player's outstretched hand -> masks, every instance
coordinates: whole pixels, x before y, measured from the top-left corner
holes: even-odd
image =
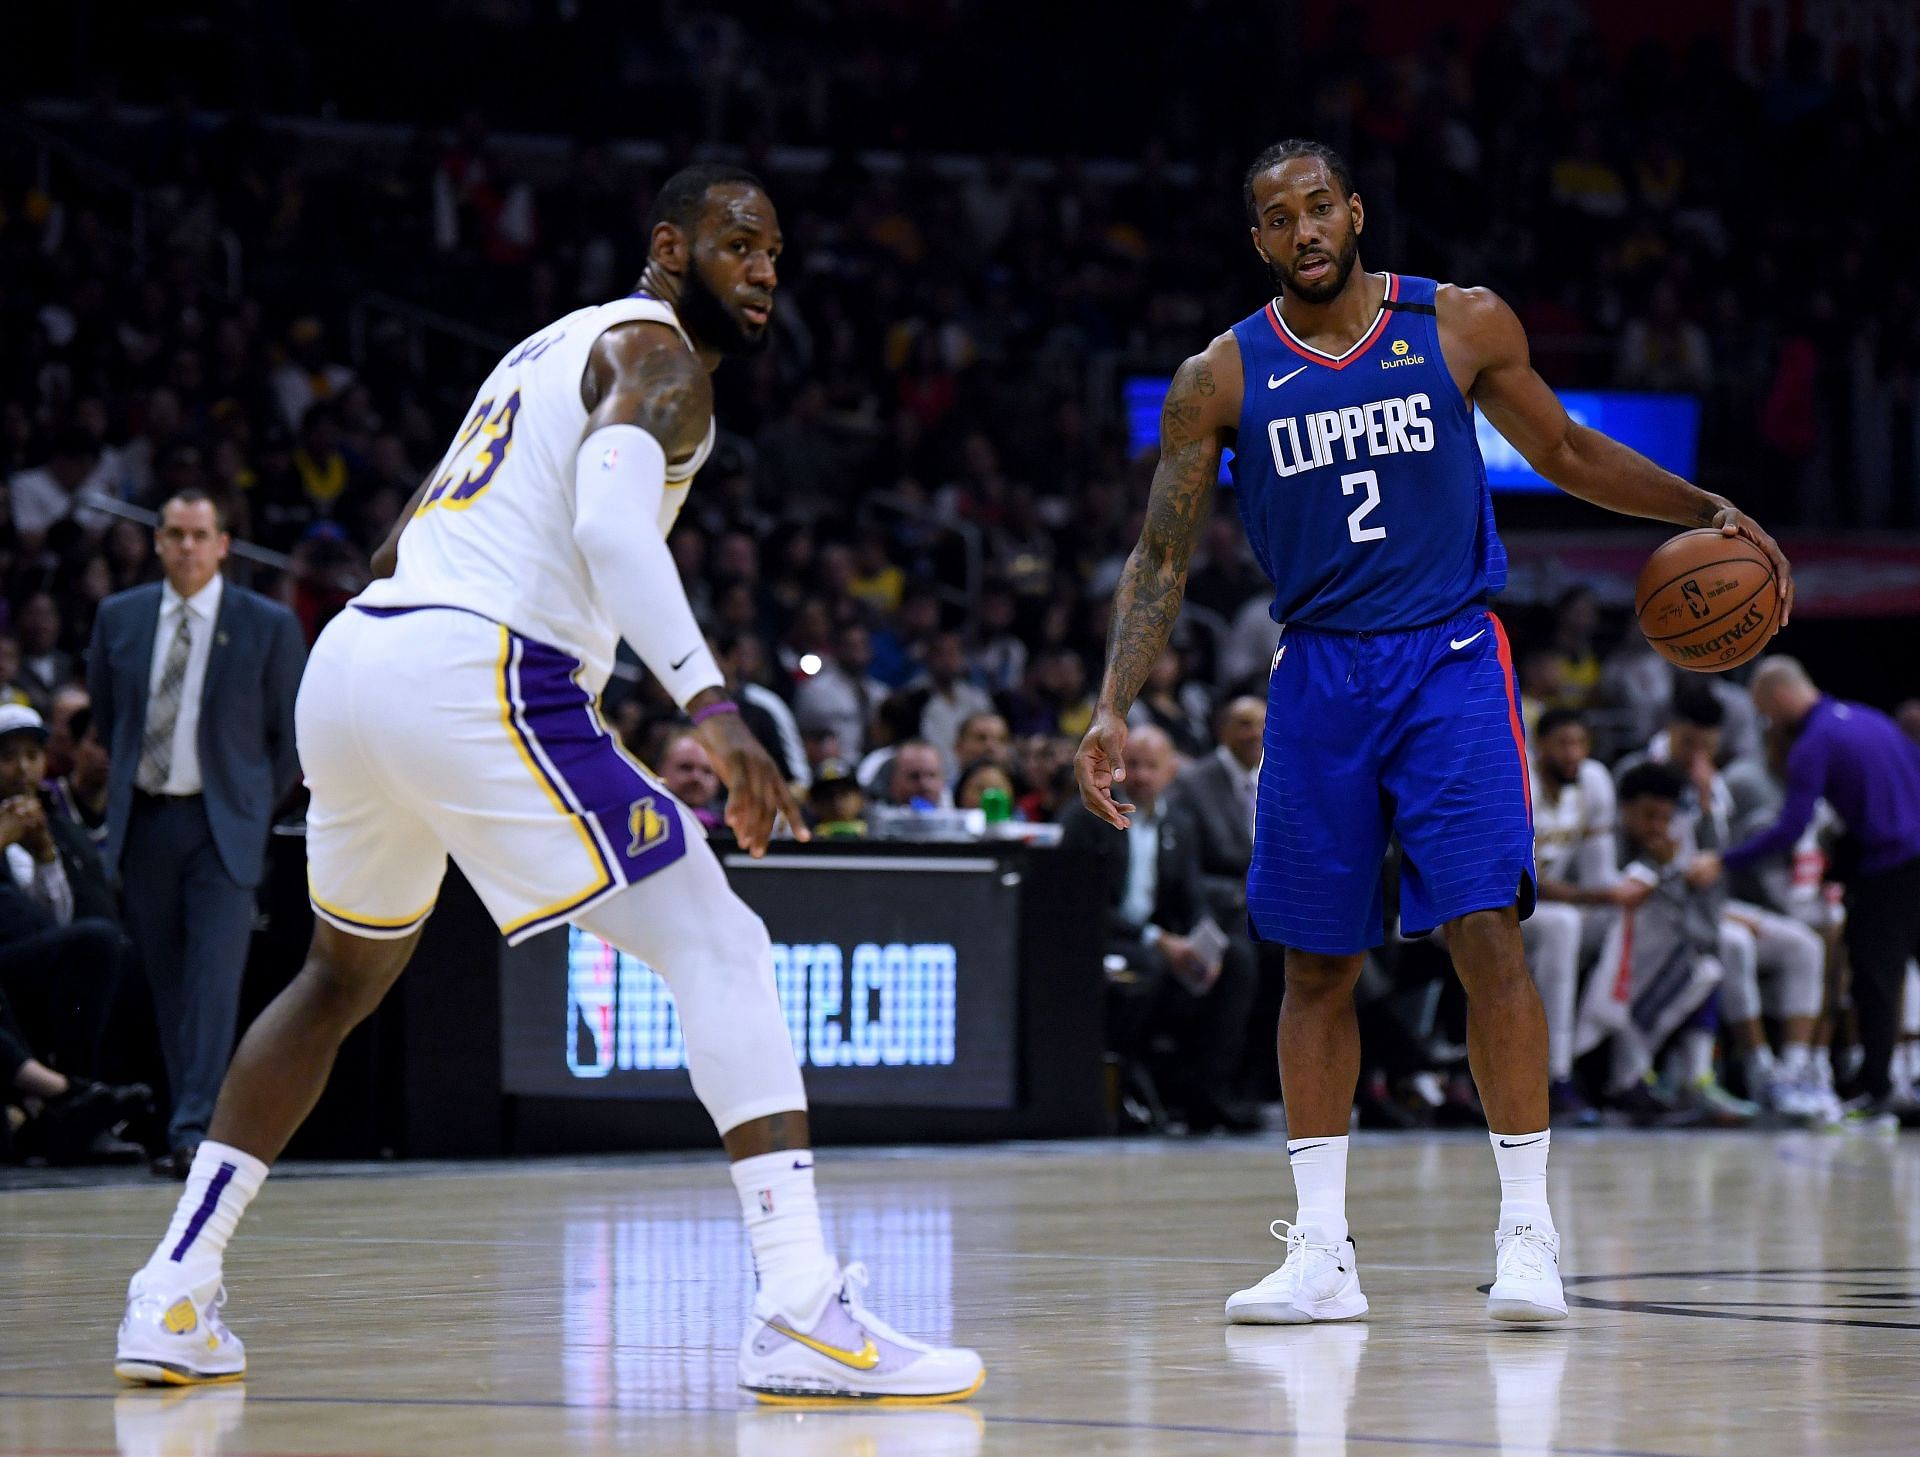
[[[1782,598],[1779,628],[1787,627],[1795,595],[1791,565],[1774,538],[1737,507],[1727,506],[1716,514],[1713,525],[1728,537],[1745,536],[1763,549],[1771,560]]]
[[[742,847],[757,859],[764,855],[778,820],[784,817],[797,841],[811,840],[810,831],[782,773],[736,712],[710,716],[698,729],[718,776],[728,789],[725,821]]]
[[[1092,813],[1120,829],[1128,828],[1134,805],[1116,800],[1112,786],[1124,778],[1123,754],[1129,731],[1124,718],[1110,713],[1096,715],[1075,756],[1076,779],[1085,805]]]

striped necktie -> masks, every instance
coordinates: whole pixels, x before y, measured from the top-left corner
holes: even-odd
[[[149,794],[161,793],[171,773],[174,731],[177,724],[192,643],[191,614],[184,601],[178,609],[177,628],[168,649],[160,681],[149,702],[135,784]]]

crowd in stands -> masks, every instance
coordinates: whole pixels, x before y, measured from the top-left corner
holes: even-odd
[[[829,834],[867,834],[889,810],[1009,803],[1016,821],[1072,820],[1071,748],[1089,721],[1113,583],[1136,533],[1151,461],[1133,456],[1112,395],[1121,372],[1162,372],[1267,295],[1242,234],[1238,172],[1275,123],[1232,85],[1149,107],[1070,139],[1082,156],[1125,150],[1123,171],[1016,162],[1014,148],[1055,144],[998,116],[958,172],[933,165],[940,84],[902,63],[965,69],[924,32],[994,8],[961,4],[944,21],[885,6],[888,41],[847,52],[810,96],[807,6],[769,30],[720,6],[668,7],[658,53],[629,39],[622,74],[644,75],[622,125],[669,141],[666,162],[634,165],[597,128],[555,164],[493,135],[477,110],[444,127],[367,106],[409,128],[291,131],[221,77],[153,99],[98,82],[81,112],[0,131],[0,695],[45,719],[50,805],[83,828],[103,824],[107,764],[90,727],[83,660],[102,600],[159,573],[145,512],[183,490],[211,492],[237,538],[268,550],[229,571],[293,609],[309,641],[366,580],[368,554],[443,448],[493,345],[430,361],[416,314],[357,314],[368,293],[396,297],[503,345],[580,303],[618,296],[638,274],[651,185],[702,144],[723,143],[767,177],[788,235],[773,348],[717,377],[721,441],[669,543],[748,717]],[[1920,320],[1898,249],[1920,195],[1893,183],[1920,138],[1913,96],[1879,61],[1845,76],[1802,37],[1766,78],[1741,78],[1712,45],[1611,56],[1582,22],[1542,30],[1525,7],[1472,45],[1445,27],[1404,56],[1381,55],[1356,15],[1341,19],[1284,117],[1356,159],[1372,263],[1496,286],[1519,310],[1552,383],[1693,390],[1706,400],[1702,483],[1736,491],[1767,523],[1914,525],[1920,518],[1920,463],[1909,449]],[[1181,925],[1162,927],[1141,884],[1121,884],[1113,954],[1142,985],[1115,1042],[1144,1068],[1168,1036],[1217,1070],[1205,1087],[1135,1089],[1147,1123],[1157,1100],[1201,1126],[1243,1123],[1277,990],[1270,956],[1242,942],[1224,811],[1257,768],[1256,718],[1274,638],[1258,569],[1226,504],[1194,557],[1187,617],[1133,711],[1180,842]],[[1647,754],[1618,784],[1620,864],[1660,876],[1658,803],[1695,818],[1768,795],[1768,740],[1742,688],[1723,681],[1676,696],[1674,674],[1579,588],[1512,614],[1536,752],[1583,732],[1604,761]],[[1362,988],[1370,1106],[1384,1119],[1464,1107],[1456,1009],[1421,945],[1395,946]],[[1815,1034],[1793,1010],[1776,1047],[1722,984],[1718,1043],[1702,1013],[1614,1059],[1584,1092],[1667,1115],[1644,1085],[1666,1042],[1686,1050],[1667,1089],[1731,1116],[1699,1048],[1722,1045],[1727,1079],[1763,1102],[1774,1080],[1801,1090]],[[608,694],[608,718],[704,819],[720,825],[721,786],[667,703],[630,663]],[[1177,40],[1188,74],[1243,75],[1258,55],[1210,20]],[[1774,866],[1728,889],[1832,942],[1802,883],[1762,895]],[[1786,965],[1802,1006],[1806,939],[1775,927],[1719,960]],[[1596,919],[1581,912],[1552,955],[1590,966]],[[1835,236],[1832,207],[1780,205],[1782,189],[1846,201],[1850,226]],[[902,166],[860,160],[853,142],[899,149]],[[1574,791],[1600,782],[1564,748]],[[165,100],[137,120],[122,100]]]

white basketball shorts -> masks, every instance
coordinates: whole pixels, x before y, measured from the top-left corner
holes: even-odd
[[[327,625],[309,658],[296,709],[298,747],[311,798],[307,824],[310,894],[315,913],[340,929],[365,937],[398,938],[416,931],[431,912],[451,853],[510,942],[518,942],[570,919],[681,858],[699,827],[617,742],[580,679],[583,668],[573,656],[470,612],[448,608],[352,608]]]

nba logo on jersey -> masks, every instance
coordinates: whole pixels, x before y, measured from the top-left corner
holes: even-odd
[[[628,822],[631,839],[626,851],[627,857],[635,857],[661,843],[667,838],[669,831],[668,821],[657,811],[653,796],[645,796],[633,803],[630,809]]]
[[[619,448],[615,446],[609,446],[603,455],[601,465],[602,471],[611,471],[617,468],[619,457]]]

